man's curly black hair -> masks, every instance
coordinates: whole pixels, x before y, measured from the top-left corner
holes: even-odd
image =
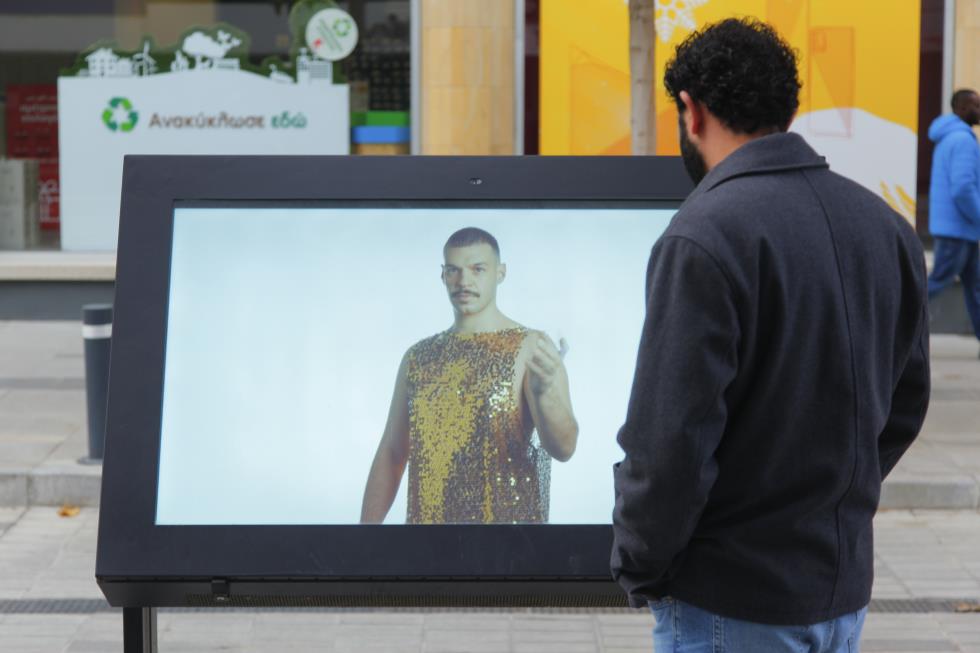
[[[705,27],[693,33],[678,46],[673,59],[667,63],[664,81],[666,90],[683,112],[684,106],[680,99],[680,91],[687,91],[692,99],[702,103],[729,128],[738,133],[752,134],[762,130],[786,131],[799,105],[799,91],[802,85],[798,76],[796,52],[768,24],[752,18],[731,18]]]

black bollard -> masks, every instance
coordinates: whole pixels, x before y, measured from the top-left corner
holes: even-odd
[[[107,398],[112,320],[112,304],[87,304],[82,308],[82,333],[84,341],[84,349],[88,431],[88,456],[78,461],[83,464],[100,464],[103,458],[106,423]]]

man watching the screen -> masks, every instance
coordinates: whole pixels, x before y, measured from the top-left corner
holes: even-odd
[[[560,352],[545,334],[524,327],[503,314],[496,305],[496,291],[507,275],[496,239],[484,230],[471,227],[454,232],[444,246],[443,282],[454,311],[454,326],[411,346],[399,366],[388,420],[364,489],[361,523],[382,523],[397,494],[406,465],[409,469],[407,524],[470,523],[542,523],[548,520],[551,457],[565,461],[574,453],[578,432],[570,401],[568,378]]]
[[[799,81],[795,53],[768,25],[751,19],[729,19],[696,32],[681,44],[666,69],[664,85],[679,109],[682,158],[697,186],[652,250],[647,275],[647,310],[626,421],[617,438],[626,456],[615,468],[613,572],[636,607],[649,605],[655,616],[655,651],[776,651],[840,652],[856,650],[871,591],[873,571],[872,523],[883,479],[918,435],[930,395],[924,253],[913,228],[873,193],[834,173],[799,135],[787,132],[798,106]]]

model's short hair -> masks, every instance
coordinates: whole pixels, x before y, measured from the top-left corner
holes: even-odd
[[[691,34],[677,47],[674,57],[667,63],[664,79],[666,89],[682,113],[685,108],[680,98],[681,91],[687,91],[693,100],[702,103],[730,129],[738,133],[750,134],[766,129],[787,130],[799,105],[799,92],[802,85],[798,75],[796,51],[768,24],[753,18],[731,18],[709,25]]]
[[[464,247],[484,243],[490,245],[499,259],[500,255],[500,249],[497,241],[491,234],[484,230],[474,227],[467,227],[457,231],[451,235],[444,245],[444,251],[450,248]]]
[[[951,98],[950,105],[954,111],[959,111],[969,100],[971,96],[978,95],[977,90],[963,88],[954,92]]]

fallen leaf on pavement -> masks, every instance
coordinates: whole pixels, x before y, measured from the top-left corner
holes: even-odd
[[[62,517],[73,517],[77,516],[80,512],[80,507],[75,505],[65,504],[58,511],[58,515]]]

